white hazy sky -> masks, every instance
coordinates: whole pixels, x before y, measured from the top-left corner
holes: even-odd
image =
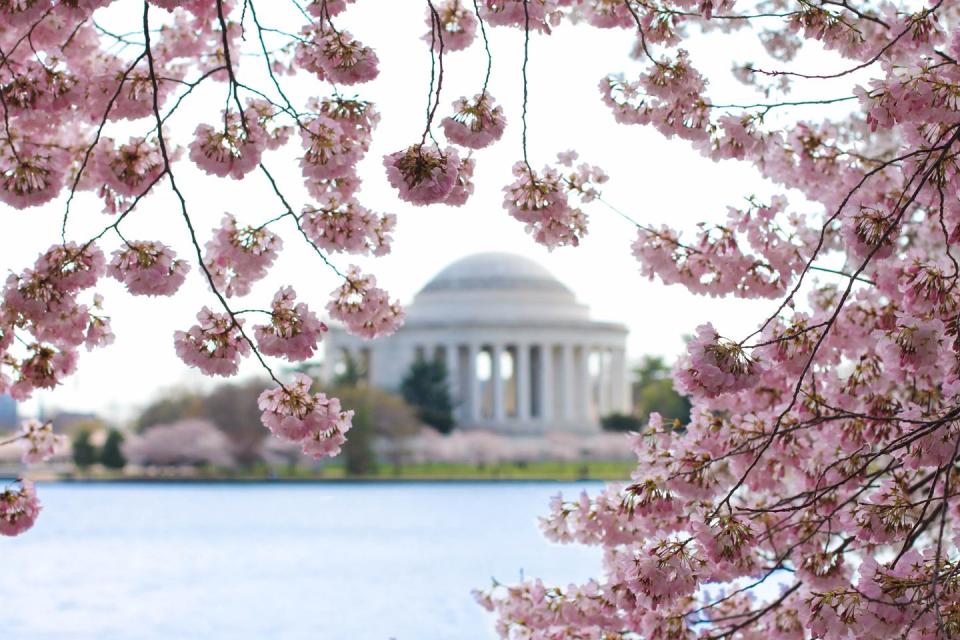
[[[338,267],[354,263],[371,270],[394,296],[407,303],[431,276],[453,260],[478,251],[509,251],[529,257],[544,265],[590,306],[595,319],[623,321],[630,327],[629,353],[635,360],[648,353],[674,358],[683,348],[683,336],[708,319],[727,335],[740,336],[773,308],[773,302],[709,299],[641,278],[629,247],[636,234],[630,224],[599,203],[589,205],[590,233],[579,248],[562,248],[551,253],[533,242],[521,225],[502,210],[502,187],[511,180],[510,167],[520,156],[521,30],[490,29],[494,61],[490,92],[505,106],[509,128],[497,145],[477,153],[476,192],[464,208],[415,208],[399,201],[384,179],[381,156],[417,141],[423,128],[429,67],[428,47],[420,38],[426,29],[420,0],[360,1],[337,21],[378,52],[381,72],[377,81],[355,88],[358,96],[375,101],[383,115],[371,150],[360,166],[363,187],[359,197],[370,209],[398,214],[398,226],[391,255],[379,259],[333,256]],[[532,35],[529,69],[529,146],[531,163],[538,168],[565,149],[576,149],[583,160],[602,166],[611,177],[603,198],[647,224],[667,223],[689,230],[699,221],[723,219],[728,205],[739,206],[747,195],[767,196],[774,192],[748,165],[705,161],[684,142],[665,140],[651,128],[617,125],[599,97],[598,82],[608,72],[636,73],[640,66],[627,57],[634,38],[629,31],[560,27],[550,36]],[[97,412],[122,419],[169,387],[210,385],[212,381],[187,368],[173,353],[173,331],[189,327],[201,305],[216,306],[195,266],[186,284],[175,298],[130,297],[116,281],[105,279],[102,289],[117,338],[114,346],[81,355],[79,371],[56,390],[38,398],[48,408]],[[203,242],[227,210],[246,223],[260,223],[282,211],[261,175],[255,172],[242,182],[203,176],[183,160],[174,169]],[[340,281],[292,233],[291,220],[275,225],[287,244],[272,272],[236,308],[265,307],[280,284],[289,283],[318,310]],[[1,208],[5,223],[0,239],[0,263],[5,271],[20,271],[58,239],[63,199],[43,207],[22,211]],[[727,79],[732,63],[762,58],[752,39],[711,35],[690,44],[694,62],[717,78],[710,90],[716,102],[754,102],[758,97]],[[195,263],[179,211],[165,183],[121,227],[128,239],[161,239]],[[438,120],[449,113],[452,100],[480,91],[486,59],[477,42],[470,50],[448,55]],[[223,103],[224,85],[210,85],[188,98],[181,113],[173,118],[171,137],[184,144],[198,121],[214,122]],[[92,193],[75,200],[68,237],[82,242],[110,222]],[[293,148],[264,157],[296,208],[307,202]],[[311,76],[285,79],[292,93],[300,98],[329,93],[329,88]],[[116,32],[137,30],[139,17],[121,10],[102,16],[102,23]],[[258,58],[243,58],[240,77],[268,91]],[[260,18],[267,25],[283,24],[288,15],[270,3],[261,3]],[[113,130],[118,139],[151,128],[143,122]],[[120,244],[112,234],[100,245],[107,255]],[[251,359],[241,373],[254,376],[258,369]]]

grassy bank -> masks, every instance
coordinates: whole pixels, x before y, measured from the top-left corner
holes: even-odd
[[[269,468],[262,466],[245,469],[222,469],[207,467],[193,467],[161,470],[153,469],[136,472],[131,470],[112,471],[97,467],[58,475],[53,474],[46,479],[96,480],[197,480],[237,481],[252,480],[376,480],[380,481],[405,480],[626,480],[636,465],[628,462],[593,461],[589,462],[544,461],[525,463],[505,463],[486,465],[443,463],[412,464],[395,467],[391,465],[381,465],[371,472],[364,474],[349,474],[343,465],[330,465],[317,470],[300,467]]]

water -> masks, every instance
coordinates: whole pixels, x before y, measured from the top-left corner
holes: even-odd
[[[17,538],[0,538],[0,636],[3,640],[306,639],[486,640],[494,638],[493,617],[474,603],[469,590],[487,586],[492,575],[502,582],[516,582],[521,572],[563,585],[595,576],[600,569],[598,550],[549,544],[542,538],[534,520],[547,511],[548,498],[560,491],[571,495],[585,489],[595,493],[600,483],[464,483],[376,484],[44,484],[37,487],[45,508],[34,530]]]

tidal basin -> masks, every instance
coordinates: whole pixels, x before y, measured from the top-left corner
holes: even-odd
[[[596,576],[600,570],[600,552],[575,545],[559,546],[544,540],[535,519],[547,513],[550,495],[599,491],[601,483],[512,482],[398,483],[41,483],[37,486],[44,509],[34,529],[19,538],[0,539],[4,570],[0,575],[0,636],[14,640],[284,639],[483,640],[495,638],[494,618],[472,600],[470,589],[489,586],[491,576],[504,583],[516,582],[522,574],[562,585]]]

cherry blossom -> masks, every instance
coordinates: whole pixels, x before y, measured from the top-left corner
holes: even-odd
[[[351,428],[352,411],[343,411],[337,398],[328,398],[322,393],[310,394],[313,382],[310,377],[303,374],[295,374],[291,382],[277,388],[264,391],[259,397],[258,404],[263,413],[261,417],[265,426],[280,439],[300,443],[305,454],[318,459],[339,454],[341,445],[346,441],[345,434]]]
[[[16,536],[32,528],[41,510],[41,506],[37,498],[35,487],[31,481],[21,479],[19,489],[8,486],[0,493],[0,535],[9,536]]]
[[[93,295],[92,308],[88,313],[87,322],[83,343],[88,351],[112,344],[115,338],[109,317],[97,314],[103,312],[103,296],[99,293]]]
[[[405,315],[397,301],[390,301],[388,292],[376,286],[376,277],[362,274],[359,267],[351,266],[346,275],[344,284],[332,292],[333,298],[326,307],[331,317],[343,323],[349,332],[369,339],[393,334],[402,325]]]
[[[361,150],[344,130],[341,124],[332,118],[322,116],[308,123],[301,131],[301,138],[306,151],[300,162],[305,177],[314,180],[326,180],[348,176],[361,154]]]
[[[697,396],[714,397],[721,394],[740,391],[756,384],[763,371],[763,365],[743,349],[740,345],[720,337],[711,324],[707,323],[697,327],[696,336],[687,344],[687,357],[678,364],[677,381],[684,392]]]
[[[498,26],[517,26],[521,27],[529,20],[531,28],[549,32],[548,16],[552,21],[557,19],[558,14],[553,14],[556,8],[563,0],[482,0],[480,4],[483,15],[490,24]]]
[[[204,374],[228,377],[237,373],[241,359],[250,353],[250,345],[240,332],[241,320],[235,320],[226,314],[215,313],[205,307],[197,314],[198,324],[193,326],[187,331],[175,331],[174,340],[176,353],[187,365],[199,368]]]
[[[455,149],[448,147],[442,151],[436,145],[416,144],[404,150],[384,156],[384,165],[387,170],[387,177],[391,185],[398,190],[400,199],[419,205],[425,205],[443,202],[449,195],[455,186],[460,165],[460,159]]]
[[[476,95],[473,99],[461,98],[453,103],[454,115],[444,119],[442,123],[445,134],[449,140],[455,144],[473,149],[482,149],[502,138],[506,123],[502,107],[495,105],[492,97],[486,93]]]
[[[504,206],[511,216],[525,223],[526,229],[536,241],[552,249],[567,245],[577,246],[587,231],[587,215],[579,208],[571,205],[576,204],[572,198],[585,202],[591,202],[599,193],[593,185],[605,182],[607,177],[600,169],[583,163],[574,171],[563,173],[571,165],[576,155],[560,154],[560,167],[545,167],[541,175],[536,173],[523,162],[515,163],[513,170],[516,181],[504,188]]]
[[[339,31],[331,27],[323,28],[312,28],[304,29],[304,38],[298,46],[297,57],[300,64],[318,75],[335,83],[349,85],[369,82],[379,75],[378,65],[379,61],[374,51],[357,40],[347,31]]]
[[[272,304],[270,325],[255,325],[254,331],[259,349],[263,354],[283,357],[292,362],[304,361],[312,357],[322,336],[327,330],[327,326],[302,302],[296,303],[296,292],[290,287],[284,287],[275,294]]]
[[[95,151],[91,176],[102,180],[101,195],[106,196],[108,192],[127,198],[139,196],[162,174],[164,169],[161,154],[156,140],[149,140],[142,138],[135,138],[118,146],[112,139],[106,138],[101,140]]]
[[[434,15],[430,8],[426,8],[426,23],[429,30],[422,38],[439,52],[441,44],[441,37],[444,52],[460,51],[469,47],[473,42],[476,35],[477,23],[473,8],[470,4],[470,0],[446,0],[434,4],[440,23],[440,30],[439,34],[434,34]]]
[[[468,156],[461,161],[454,186],[443,203],[452,206],[463,206],[474,192],[475,186],[472,179],[476,164],[474,159]]]
[[[22,401],[31,397],[32,392],[36,389],[52,389],[59,385],[63,379],[75,371],[78,357],[76,350],[72,348],[66,348],[59,349],[53,346],[34,342],[26,347],[26,355],[14,365],[18,375],[17,379],[9,386],[8,392],[14,399]]]
[[[23,150],[14,156],[10,147],[0,149],[0,201],[19,209],[45,204],[54,198],[62,187],[63,177],[59,162],[48,152],[36,151],[29,153]]]
[[[351,198],[341,201],[335,195],[326,197],[319,207],[306,207],[301,217],[301,225],[308,236],[319,248],[332,252],[345,252],[355,254],[371,254],[379,256],[389,253],[392,234],[396,225],[396,218],[393,214],[378,215],[370,211]]]
[[[373,132],[380,121],[380,115],[373,103],[368,101],[356,98],[346,98],[342,96],[323,97],[319,100],[312,99],[308,101],[308,108],[321,114],[326,117],[339,123],[341,134],[351,141],[365,153],[369,148]]]
[[[164,244],[153,241],[131,241],[125,248],[113,251],[113,258],[107,268],[108,275],[124,283],[131,295],[169,296],[174,294],[183,283],[191,266],[183,260],[176,258],[176,254]]]
[[[695,544],[676,540],[662,540],[646,548],[618,558],[618,571],[622,572],[624,583],[646,606],[656,609],[675,600],[676,598],[693,594],[698,586],[700,570],[705,561],[697,556]]]
[[[282,247],[282,239],[268,229],[260,227],[238,227],[236,220],[231,214],[226,214],[212,239],[207,242],[204,265],[210,273],[214,284],[228,297],[245,295],[249,293],[254,282],[263,278],[276,258],[278,252]]]
[[[354,0],[311,0],[307,5],[307,10],[313,15],[318,18],[330,17],[338,15],[346,9],[348,5],[353,4]]]
[[[210,174],[222,177],[242,178],[259,164],[263,148],[266,146],[265,133],[261,130],[257,113],[252,110],[246,110],[241,116],[233,111],[224,112],[222,123],[215,126],[201,124],[196,127],[194,140],[190,147],[190,159],[199,167]]]
[[[54,433],[52,423],[30,419],[23,422],[20,427],[19,436],[23,450],[21,459],[24,464],[33,464],[49,460],[66,442],[65,437]]]

